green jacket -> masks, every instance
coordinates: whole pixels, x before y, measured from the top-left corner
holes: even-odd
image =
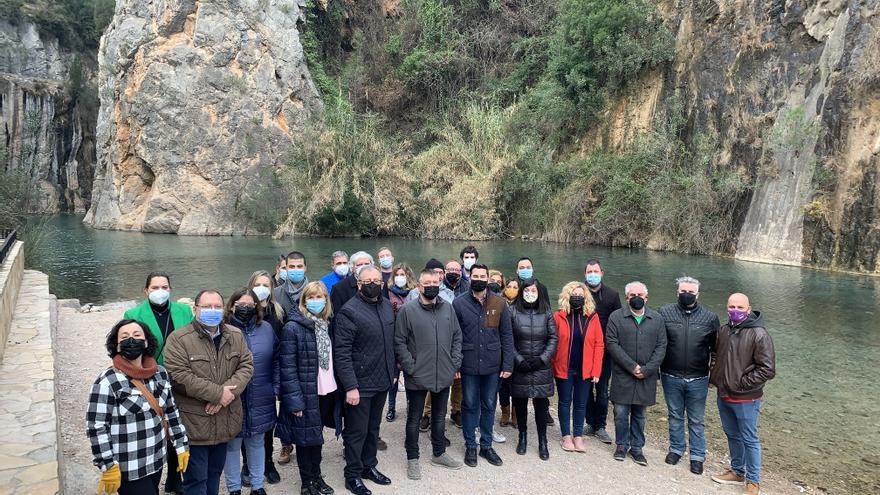
[[[164,364],[164,351],[165,341],[148,299],[139,305],[126,311],[124,315],[124,319],[132,319],[142,322],[148,326],[158,342],[158,353],[154,356],[158,364]],[[170,315],[175,329],[188,325],[193,319],[193,314],[190,306],[186,304],[169,301],[170,307]]]

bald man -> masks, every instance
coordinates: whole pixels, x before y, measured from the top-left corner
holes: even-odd
[[[714,481],[723,484],[745,484],[744,494],[753,495],[760,493],[761,448],[757,432],[757,423],[762,401],[764,384],[775,376],[775,353],[772,339],[766,329],[760,312],[752,310],[748,297],[744,294],[736,293],[730,296],[727,303],[729,322],[720,328],[717,338],[715,363],[710,373],[710,382],[717,387],[717,403],[723,428],[728,439],[732,467],[723,473],[712,477]]]

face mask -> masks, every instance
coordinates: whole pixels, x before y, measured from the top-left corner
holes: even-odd
[[[518,293],[518,289],[510,287],[504,289],[503,293],[505,297],[509,300],[513,300],[517,295]]]
[[[525,268],[517,270],[517,274],[520,279],[525,280],[531,279],[533,276],[533,269],[529,268]]]
[[[678,302],[684,307],[692,307],[696,303],[697,295],[685,292],[678,294]]]
[[[308,299],[306,302],[306,307],[311,314],[317,315],[321,313],[325,309],[326,305],[326,300],[322,298],[320,299]]]
[[[286,281],[288,276],[287,270],[286,269],[283,269],[279,270],[279,279],[283,281]]]
[[[434,300],[439,295],[440,287],[438,286],[427,286],[423,288],[423,295],[426,299],[430,300]]]
[[[407,277],[403,275],[399,275],[394,277],[394,283],[397,287],[402,289],[406,287],[407,283]]]
[[[471,287],[474,292],[480,292],[484,291],[487,287],[488,285],[488,281],[482,280],[472,280],[471,283]]]
[[[137,339],[133,337],[130,337],[119,343],[119,353],[125,358],[129,360],[133,360],[143,355],[146,349],[146,340],[142,339]]]
[[[393,264],[394,258],[390,256],[386,256],[384,257],[380,257],[379,259],[379,263],[381,267],[385,269],[389,269],[391,268]]]
[[[531,304],[536,302],[538,299],[538,293],[536,292],[524,292],[523,295],[523,300],[527,303]]]
[[[340,264],[342,265],[337,265],[334,269],[334,271],[338,276],[343,277],[347,276],[349,273],[350,268],[348,264]]]
[[[641,296],[636,296],[629,299],[629,306],[634,310],[638,311],[645,307],[645,301]]]
[[[256,286],[252,288],[253,292],[257,295],[260,301],[265,301],[269,297],[271,290],[270,288],[263,286]]]
[[[732,323],[738,324],[744,321],[749,315],[749,311],[744,311],[733,309],[728,309],[728,315]]]
[[[286,271],[286,280],[295,283],[299,283],[303,281],[305,275],[305,270],[301,269],[290,269]]]
[[[236,306],[233,313],[238,320],[245,323],[250,321],[254,316],[256,312],[256,308],[252,307],[242,306]]]
[[[588,273],[585,278],[587,284],[592,287],[597,287],[601,283],[602,277],[599,273]]]
[[[501,284],[496,282],[492,282],[487,285],[488,289],[494,293],[498,294],[499,293],[500,293],[502,289]]]
[[[164,305],[168,301],[170,297],[170,292],[166,290],[162,289],[158,289],[149,293],[148,297],[150,302],[158,306]]]
[[[476,259],[475,259],[468,258],[463,260],[463,264],[465,268],[465,269],[470,270],[475,263],[476,265]]]
[[[585,296],[571,296],[569,300],[570,306],[573,309],[580,309],[584,307],[585,301]]]
[[[450,272],[445,275],[445,278],[448,284],[454,286],[459,280],[461,276],[457,273]]]
[[[379,284],[370,282],[372,283],[363,284],[360,290],[363,295],[368,299],[375,299],[379,297],[381,293],[381,287]]]
[[[218,325],[222,322],[223,316],[224,313],[222,309],[204,309],[199,309],[199,313],[198,320],[204,325],[210,327],[214,327]]]

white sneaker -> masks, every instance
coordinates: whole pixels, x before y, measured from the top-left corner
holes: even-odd
[[[498,432],[493,429],[493,435],[492,433],[493,441],[493,442],[498,443],[504,443],[506,442],[506,438],[502,433]]]

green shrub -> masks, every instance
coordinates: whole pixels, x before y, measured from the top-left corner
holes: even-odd
[[[326,236],[367,235],[374,234],[376,225],[372,216],[366,209],[362,201],[350,190],[343,191],[342,202],[335,206],[329,203],[324,205],[311,219],[314,233]]]

